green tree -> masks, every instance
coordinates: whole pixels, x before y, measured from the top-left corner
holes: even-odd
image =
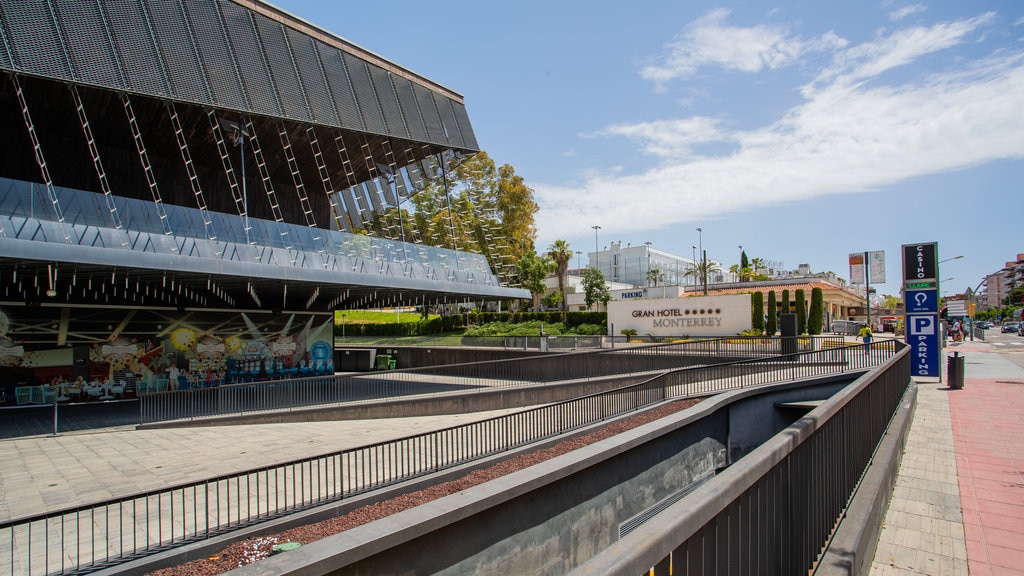
[[[899,297],[891,295],[884,295],[882,302],[882,307],[889,309],[895,309],[901,307],[902,301]]]
[[[824,313],[823,292],[821,288],[815,286],[812,290],[810,308],[810,312],[808,318],[808,334],[813,335],[817,335],[821,333],[823,327],[824,317]]]
[[[712,261],[702,261],[696,263],[692,268],[685,273],[685,276],[690,276],[698,278],[704,288],[704,294],[707,295],[707,279],[710,274],[721,271],[720,265]]]
[[[555,268],[555,264],[548,257],[541,257],[532,252],[527,252],[519,259],[517,267],[520,285],[531,292],[533,300],[533,311],[539,311],[540,298],[547,289],[545,279]]]
[[[760,258],[754,258],[750,260],[750,266],[752,267],[754,276],[758,276],[759,272],[759,269],[763,269],[765,265],[764,259]]]
[[[562,296],[561,303],[561,308],[564,312],[565,306],[565,284],[568,265],[574,253],[571,248],[569,242],[562,240],[556,240],[548,247],[548,256],[555,264],[555,272],[558,280],[559,292]]]
[[[763,334],[765,325],[764,320],[764,294],[759,291],[752,294],[752,328]]]
[[[584,290],[585,300],[588,309],[591,309],[595,303],[600,303],[606,307],[611,298],[607,283],[601,271],[596,268],[587,267],[584,271],[582,281],[582,285]]]
[[[805,296],[805,292],[802,288],[795,291],[796,303],[797,325],[798,334],[802,334],[807,333],[807,309]]]
[[[777,316],[778,312],[776,294],[774,290],[770,290],[768,294],[768,305],[766,333],[770,336],[774,336],[776,333],[778,328],[777,321]]]
[[[553,291],[549,294],[541,299],[541,303],[545,309],[560,309],[563,302],[561,293],[557,291]]]
[[[657,268],[653,268],[648,270],[646,274],[646,280],[650,286],[657,287],[659,283],[665,280],[665,274]]]
[[[1012,288],[1003,302],[1011,311],[1021,306],[1019,306],[1024,300],[1024,285],[1020,285]]]
[[[785,288],[782,292],[782,296],[781,300],[779,304],[781,314],[789,314],[791,311],[791,306],[789,298],[789,290]]]

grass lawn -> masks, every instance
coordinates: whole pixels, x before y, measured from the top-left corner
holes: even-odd
[[[335,325],[341,325],[343,321],[347,323],[378,324],[391,324],[400,322],[405,323],[414,323],[419,321],[421,317],[420,313],[413,308],[398,308],[390,310],[358,310],[336,311],[334,321]],[[431,319],[439,315],[430,315]]]

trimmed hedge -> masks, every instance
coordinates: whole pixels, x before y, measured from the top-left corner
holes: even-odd
[[[561,323],[567,332],[581,326],[580,333],[603,333],[607,318],[607,312],[494,312],[470,313],[470,322],[475,325],[498,322],[513,324],[529,322],[541,322],[550,324]],[[425,320],[421,319],[417,322],[387,323],[357,323],[349,322],[345,324],[346,336],[416,336],[438,334],[464,330],[466,326],[466,314],[458,314],[435,317]],[[340,336],[340,328],[336,324],[335,333]]]

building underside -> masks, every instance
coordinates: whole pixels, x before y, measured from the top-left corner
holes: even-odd
[[[0,337],[8,336],[7,345],[83,345],[128,337],[158,339],[184,324],[218,337],[288,331],[329,322],[335,310],[419,306],[432,308],[461,303],[530,298],[527,291],[505,286],[478,249],[441,249],[415,237],[400,213],[414,210],[409,199],[425,187],[447,187],[452,164],[479,151],[461,95],[259,0],[28,0],[0,3],[0,155]]]

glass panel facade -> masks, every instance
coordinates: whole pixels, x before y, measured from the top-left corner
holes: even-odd
[[[354,271],[376,276],[394,265],[401,275],[477,284],[499,285],[483,255],[343,232],[249,218],[248,234],[245,220],[241,216],[208,212],[217,240],[209,239],[200,210],[174,205],[163,205],[172,235],[165,235],[158,208],[153,202],[119,197],[113,198],[124,225],[123,231],[116,229],[104,196],[96,193],[59,187],[55,189],[65,219],[63,225],[57,221],[45,187],[36,183],[0,178],[0,206],[4,207],[0,221],[0,238],[65,243],[65,233],[78,245],[171,254],[202,258],[241,260],[276,266],[324,268],[327,260],[348,259],[347,265]]]

